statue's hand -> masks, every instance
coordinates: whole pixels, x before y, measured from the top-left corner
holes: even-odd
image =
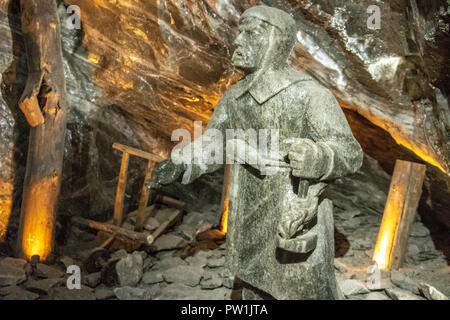
[[[276,152],[270,152],[262,153],[258,150],[256,146],[252,146],[243,140],[239,139],[232,139],[227,141],[227,149],[226,147],[227,158],[232,160],[238,163],[246,163],[259,170],[270,169],[284,168],[288,168],[288,165],[284,161],[283,157]]]
[[[287,153],[290,161],[290,165],[292,169],[292,175],[298,177],[306,179],[318,179],[326,173],[327,163],[326,155],[321,147],[310,139],[293,139],[291,142],[290,151]]]
[[[177,180],[180,176],[185,170],[184,165],[180,164],[180,165],[175,164],[169,159],[168,159],[156,165],[155,166],[152,172],[152,175],[150,179],[146,181],[147,188],[152,189],[158,189],[165,185],[169,184]]]
[[[315,217],[317,213],[318,203],[318,197],[311,195],[305,198],[299,198],[291,199],[283,214],[280,218],[278,226],[278,237],[287,240],[292,238],[303,231],[305,225],[311,221]]]
[[[285,240],[293,238],[296,233],[300,232],[303,228],[305,219],[307,215],[304,209],[294,213],[293,215],[285,216],[280,220],[278,227],[278,236]]]

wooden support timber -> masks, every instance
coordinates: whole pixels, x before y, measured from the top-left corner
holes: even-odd
[[[145,182],[151,178],[151,174],[154,167],[154,162],[150,160],[149,159],[148,163],[145,176],[144,183],[141,189],[141,195],[137,214],[137,218],[136,222],[135,231],[142,231],[144,226],[145,218],[144,212],[146,208],[149,198],[151,190],[146,187]]]
[[[380,269],[397,269],[401,267],[404,262],[408,238],[415,215],[422,191],[422,186],[425,174],[426,166],[421,164],[401,160],[397,160],[391,182],[389,194],[387,200],[373,257]]]
[[[26,86],[19,102],[19,106],[31,127],[30,132],[26,171],[23,191],[20,224],[17,245],[17,256],[27,258],[38,254],[43,261],[53,250],[54,226],[58,197],[60,189],[63,160],[66,123],[69,106],[67,98],[62,57],[60,33],[60,23],[57,13],[56,2],[52,0],[21,0],[22,31],[25,44],[28,69],[28,76]]]
[[[80,226],[91,228],[97,230],[106,232],[112,235],[117,235],[122,236],[131,240],[142,242],[144,244],[149,243],[147,238],[149,235],[145,233],[137,232],[119,227],[108,223],[103,223],[92,220],[79,217],[73,217],[72,222]]]

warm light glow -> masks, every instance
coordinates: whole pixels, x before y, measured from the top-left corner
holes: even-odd
[[[381,240],[379,245],[376,246],[374,252],[373,257],[373,261],[377,262],[377,267],[380,269],[385,269],[387,268],[390,261],[390,258],[389,251],[391,248],[390,241],[390,237],[388,236],[383,236]]]
[[[228,208],[228,199],[227,197],[225,205],[225,209],[223,213],[222,212],[221,225],[221,231],[226,234],[227,232]]]
[[[230,185],[228,184],[226,188],[226,194],[225,199],[223,205],[223,209],[221,221],[221,231],[225,234],[227,233],[228,227],[228,219],[229,203],[229,199]]]
[[[88,60],[96,64],[99,62],[100,58],[98,55],[91,53],[89,53],[88,56]]]
[[[425,151],[420,149],[407,141],[397,138],[394,137],[397,143],[404,146],[412,151],[422,159],[432,165],[435,166],[440,169],[443,173],[447,174],[447,172],[435,157],[426,153]]]
[[[401,212],[402,196],[405,194],[399,185],[398,187],[390,190],[386,204],[378,236],[378,239],[374,249],[373,257],[373,261],[375,261],[380,269],[386,269],[390,267],[394,245],[397,237],[397,233],[401,217]]]
[[[34,255],[39,255],[41,260],[45,260],[52,250],[53,231],[54,211],[53,213],[54,208],[49,207],[49,203],[55,203],[47,196],[55,193],[51,190],[57,187],[57,178],[55,177],[36,183],[31,187],[27,196],[29,200],[25,209],[25,215],[23,218],[22,249],[24,254],[29,258]]]

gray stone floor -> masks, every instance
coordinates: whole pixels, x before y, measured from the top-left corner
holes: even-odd
[[[226,242],[216,249],[200,252],[184,259],[174,256],[179,250],[180,239],[187,243],[195,238],[196,234],[211,227],[216,218],[209,213],[191,212],[184,216],[182,224],[176,227],[159,239],[162,250],[155,254],[149,255],[143,251],[128,253],[124,250],[114,251],[112,258],[118,259],[115,269],[117,273],[117,285],[110,287],[103,284],[100,272],[82,275],[82,286],[80,290],[67,290],[66,283],[69,275],[64,272],[68,265],[81,263],[78,254],[96,245],[93,234],[74,228],[68,242],[63,250],[64,256],[52,266],[38,264],[38,273],[31,277],[25,260],[6,258],[0,259],[0,299],[96,299],[100,300],[111,299],[155,300],[174,299],[200,299],[223,300],[240,298],[239,286],[224,267],[225,260]],[[355,300],[400,300],[447,299],[450,294],[450,268],[443,253],[436,249],[429,231],[419,220],[414,223],[408,245],[408,251],[404,267],[397,271],[380,273],[380,281],[374,284],[368,271],[373,264],[371,258],[382,216],[368,211],[352,210],[342,211],[336,210],[335,217],[336,250],[335,271],[339,286],[346,299]]]

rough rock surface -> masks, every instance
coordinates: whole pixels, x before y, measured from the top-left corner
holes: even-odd
[[[35,293],[25,290],[17,286],[10,286],[8,287],[0,288],[0,295],[1,299],[6,300],[35,300],[39,298],[39,295]]]
[[[26,280],[26,274],[24,268],[26,261],[21,259],[16,259],[7,257],[0,261],[0,287],[20,284]]]
[[[120,282],[121,286],[135,286],[141,279],[143,275],[143,260],[142,255],[136,251],[128,255],[124,258],[117,262],[116,267],[117,274]]]
[[[341,281],[339,284],[341,290],[344,295],[347,296],[362,294],[369,293],[369,291],[364,284],[357,280],[351,279],[346,279],[348,280]]]
[[[52,300],[96,300],[96,298],[91,288],[86,287],[81,285],[81,289],[73,289],[71,290],[65,287],[58,287],[51,289],[50,294],[49,294]]]

